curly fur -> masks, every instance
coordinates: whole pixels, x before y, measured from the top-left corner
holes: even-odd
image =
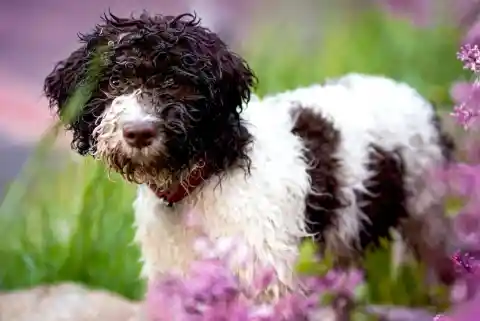
[[[103,157],[112,168],[122,174],[129,180],[138,181],[139,161],[124,151],[121,145],[110,146],[111,150],[98,150],[100,138],[106,138],[105,126],[98,128],[101,119],[116,97],[140,92],[141,98],[150,100],[152,108],[151,112],[160,120],[159,129],[164,139],[161,155],[150,156],[148,163],[141,163],[141,172],[155,176],[157,169],[164,169],[174,176],[189,170],[201,159],[207,159],[214,173],[220,173],[236,161],[248,171],[250,161],[244,151],[251,138],[239,116],[243,102],[249,101],[251,89],[257,79],[243,59],[235,54],[213,33],[199,25],[200,20],[190,14],[175,16],[149,15],[145,13],[136,18],[122,19],[110,13],[103,17],[103,22],[95,27],[93,31],[79,36],[82,47],[75,51],[66,59],[58,63],[45,81],[44,90],[52,108],[61,114],[67,106],[68,100],[78,88],[86,85],[89,70],[99,49],[106,48],[101,60],[102,70],[98,82],[81,111],[66,127],[73,132],[72,147],[83,155],[89,154]]]
[[[299,106],[291,111],[292,117],[295,121],[292,133],[302,138],[306,147],[304,151],[305,157],[310,163],[308,170],[309,175],[316,186],[312,188],[312,192],[308,194],[306,201],[306,223],[310,232],[319,232],[319,229],[325,229],[333,224],[335,217],[334,213],[345,206],[346,201],[340,197],[340,186],[337,178],[333,173],[337,173],[341,165],[341,160],[334,156],[340,142],[341,138],[339,131],[334,128],[333,124],[312,109],[303,106]],[[324,233],[315,233],[317,240],[321,243],[325,242]]]

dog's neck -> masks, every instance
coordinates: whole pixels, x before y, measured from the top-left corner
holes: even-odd
[[[201,159],[190,173],[185,178],[175,182],[166,188],[161,188],[153,182],[147,184],[157,196],[171,206],[181,201],[189,195],[205,181],[214,175],[224,173],[234,167],[239,167],[245,170],[248,174],[250,170],[250,160],[247,151],[248,146],[253,140],[252,136],[244,125],[242,120],[235,120],[224,131],[214,135],[215,141],[205,145],[210,145],[206,152],[199,158]]]
[[[206,180],[212,175],[212,172],[208,170],[207,166],[199,166],[192,171],[185,179],[174,183],[166,189],[161,189],[154,183],[148,183],[149,188],[156,194],[156,196],[166,202],[168,206],[173,206],[174,204],[179,202],[189,195]]]

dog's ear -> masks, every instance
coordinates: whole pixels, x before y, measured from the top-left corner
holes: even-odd
[[[236,54],[229,50],[224,50],[218,57],[217,63],[219,72],[218,77],[218,89],[224,106],[230,106],[237,109],[237,111],[241,110],[242,103],[250,100],[252,90],[255,85],[257,80],[255,75],[248,65],[246,61]]]
[[[59,116],[64,112],[69,99],[80,85],[85,78],[90,58],[86,46],[83,46],[72,53],[71,53],[69,57],[57,63],[51,73],[46,78],[44,82],[44,95],[48,98],[51,108],[56,111]]]
[[[97,59],[99,50],[93,46],[98,37],[88,36],[94,39],[88,42],[82,38],[80,39],[85,45],[71,53],[69,57],[57,63],[53,70],[46,78],[44,82],[44,93],[49,101],[50,108],[55,111],[67,129],[73,133],[71,147],[83,156],[91,152],[91,134],[95,125],[95,119],[99,112],[93,110],[97,105],[91,103],[96,98],[91,96],[93,88],[97,85],[92,80],[90,75],[100,70],[91,67],[102,63]],[[74,105],[69,103],[74,101]]]

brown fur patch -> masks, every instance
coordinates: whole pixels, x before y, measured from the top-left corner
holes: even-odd
[[[443,128],[441,119],[438,114],[435,113],[432,122],[439,136],[439,140],[438,144],[441,146],[443,156],[447,162],[453,161],[454,157],[455,148],[455,144],[453,139]]]
[[[308,173],[311,179],[312,189],[315,193],[311,193],[307,196],[306,203],[306,222],[309,232],[317,234],[316,241],[323,242],[323,232],[335,222],[335,211],[342,207],[342,202],[339,198],[338,188],[339,184],[335,176],[338,171],[340,161],[333,156],[338,147],[340,140],[340,134],[326,118],[310,109],[300,106],[292,111],[292,116],[295,122],[292,133],[300,137],[303,141],[306,148],[304,155],[310,166]]]
[[[361,211],[367,216],[370,222],[364,222],[364,227],[360,234],[360,243],[362,249],[370,245],[377,245],[381,238],[390,238],[390,229],[399,225],[401,219],[408,217],[405,201],[406,199],[406,194],[404,186],[404,166],[400,154],[396,152],[388,152],[377,146],[371,146],[371,151],[369,155],[368,169],[375,173],[371,178],[364,183],[369,193],[357,193],[357,196]]]
[[[292,117],[296,120],[292,132],[302,138],[306,148],[304,156],[311,166],[308,171],[311,179],[312,190],[316,192],[308,195],[306,201],[306,222],[309,232],[317,234],[316,240],[323,244],[323,235],[326,229],[336,224],[336,211],[342,208],[345,203],[340,197],[338,190],[339,186],[336,176],[340,165],[339,160],[334,157],[335,152],[338,147],[341,138],[340,134],[326,118],[310,109],[303,107],[297,107],[292,113]],[[365,222],[365,227],[359,235],[360,239],[361,250],[372,244],[378,244],[379,238],[388,237],[390,228],[398,225],[400,219],[407,216],[405,205],[405,193],[403,183],[403,167],[400,156],[396,153],[389,153],[376,146],[372,146],[368,168],[376,174],[369,180],[364,183],[371,193],[367,194],[358,192],[356,195],[362,211],[370,219],[371,223]]]

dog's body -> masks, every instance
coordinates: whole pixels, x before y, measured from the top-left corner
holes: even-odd
[[[390,228],[399,228],[416,251],[440,250],[444,254],[446,224],[442,222],[441,198],[424,179],[428,169],[449,162],[452,147],[449,138],[442,134],[433,107],[409,86],[386,78],[352,74],[326,84],[299,89],[263,99],[249,99],[255,78],[245,61],[230,51],[216,35],[198,25],[198,21],[191,15],[172,17],[142,15],[139,19],[107,18],[90,34],[81,36],[83,46],[56,66],[45,82],[45,93],[58,113],[63,113],[69,98],[89,78],[89,68],[98,56],[103,70],[80,115],[69,122],[66,128],[73,131],[72,147],[82,154],[90,154],[102,160],[129,181],[140,184],[135,205],[137,240],[141,245],[144,262],[144,274],[152,280],[171,269],[186,270],[194,255],[192,244],[198,232],[184,224],[183,218],[189,211],[202,222],[208,235],[213,238],[224,236],[240,237],[253,252],[255,261],[237,272],[248,278],[258,265],[271,265],[279,275],[278,289],[289,289],[293,284],[293,268],[299,244],[305,237],[313,237],[340,259],[353,260],[359,257],[366,247],[388,236]]]
[[[241,115],[254,138],[248,153],[252,163],[250,176],[246,176],[242,169],[230,168],[218,186],[218,179],[212,177],[180,203],[170,207],[161,201],[149,187],[140,186],[135,204],[137,239],[143,249],[145,277],[153,277],[173,269],[186,270],[195,253],[192,247],[197,231],[186,226],[184,216],[191,211],[200,217],[208,235],[214,239],[220,237],[239,236],[255,254],[255,260],[263,266],[273,266],[284,284],[290,287],[299,243],[306,237],[313,236],[338,256],[355,257],[358,251],[388,235],[390,228],[400,227],[400,220],[413,216],[420,218],[441,201],[434,187],[422,184],[423,175],[434,166],[442,165],[450,152],[435,123],[435,114],[432,106],[410,87],[386,78],[352,74],[324,86],[316,85],[253,101],[245,109]],[[440,240],[444,235],[437,224],[431,234]],[[253,270],[244,270],[238,272],[251,277]],[[254,263],[247,268],[256,268]]]

